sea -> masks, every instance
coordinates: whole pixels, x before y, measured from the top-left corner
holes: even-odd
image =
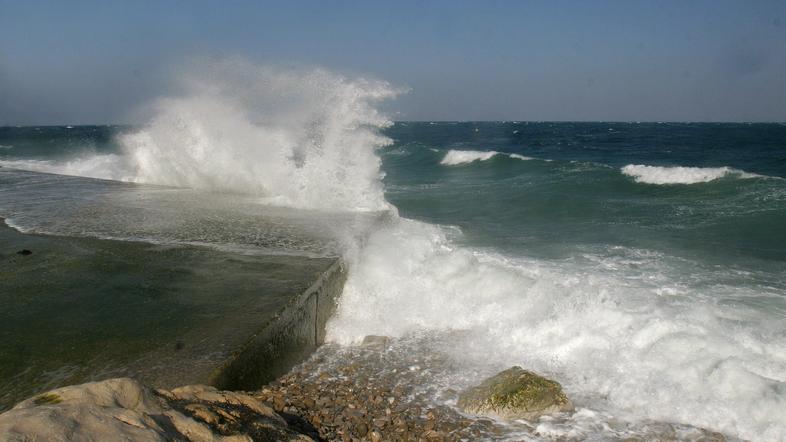
[[[152,204],[148,198],[129,199],[123,183],[139,183],[228,196],[223,205],[240,194],[244,206],[290,208],[315,219],[324,219],[350,272],[327,338],[337,346],[354,346],[368,334],[395,337],[402,360],[438,353],[452,361],[426,376],[428,391],[460,390],[515,364],[559,381],[576,406],[574,414],[510,430],[510,438],[603,440],[646,435],[650,422],[665,422],[705,428],[735,438],[765,441],[786,440],[786,124],[630,122],[393,122],[379,106],[401,92],[383,81],[355,80],[321,70],[284,73],[251,65],[230,74],[190,78],[183,90],[151,105],[149,122],[139,125],[0,127],[0,216],[21,231],[166,242],[221,243],[249,248],[258,246],[245,235],[232,235],[232,229],[248,229],[255,216],[223,223],[220,213],[211,213],[211,224],[189,230],[183,220],[215,207],[188,206],[171,228],[135,229],[119,215],[126,206]],[[30,192],[30,183],[54,174],[80,176],[106,200],[118,199],[99,214],[65,210],[60,197]],[[386,214],[360,227],[325,214],[346,213]]]

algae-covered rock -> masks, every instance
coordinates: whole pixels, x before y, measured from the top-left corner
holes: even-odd
[[[462,392],[459,397],[458,405],[463,411],[474,414],[507,419],[536,419],[542,415],[558,412],[573,411],[573,405],[563,392],[560,384],[519,367],[513,367],[485,380],[482,384]]]

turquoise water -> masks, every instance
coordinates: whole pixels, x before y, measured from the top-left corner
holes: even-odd
[[[33,230],[162,241],[222,243],[263,248],[268,243],[254,239],[255,205],[298,206],[327,226],[330,248],[342,250],[351,272],[328,337],[348,345],[368,334],[392,335],[408,342],[409,356],[440,350],[456,360],[451,371],[433,374],[434,386],[459,390],[483,376],[517,363],[559,379],[580,410],[559,424],[542,422],[537,431],[544,437],[611,438],[626,434],[616,422],[664,421],[695,425],[754,440],[786,439],[786,208],[786,124],[560,123],[507,122],[485,123],[396,123],[390,126],[363,116],[361,123],[323,119],[300,126],[238,126],[194,115],[184,127],[173,128],[161,117],[150,127],[0,128],[0,166],[47,172],[193,188],[200,204],[184,203],[172,195],[139,198],[137,194],[112,190],[113,181],[93,181],[105,203],[98,218],[63,209],[54,222],[14,198],[14,188],[4,187],[0,216],[10,216],[12,224]],[[389,216],[381,224],[347,222],[340,212],[388,210]],[[117,219],[128,206],[144,209],[146,223],[135,230]],[[318,129],[312,138],[297,130]],[[151,223],[158,215],[167,223]]]
[[[684,124],[511,123],[401,124],[389,130],[397,145],[383,154],[388,198],[406,216],[459,226],[472,244],[555,257],[566,256],[578,249],[615,245],[634,246],[731,265],[776,266],[786,260],[786,148],[786,125]],[[632,163],[663,167],[679,166],[709,168],[728,167],[763,176],[744,179],[733,173],[708,182],[694,182],[683,172],[671,171],[672,184],[638,183],[619,169]],[[448,166],[439,163],[451,149],[501,152],[488,160]],[[528,161],[509,157],[509,153],[534,158]]]
[[[460,227],[471,244],[554,257],[569,255],[572,247],[639,246],[725,264],[753,267],[775,265],[786,258],[786,124],[586,123],[403,123],[384,131],[396,144],[381,150],[386,198],[405,216]],[[0,159],[5,165],[69,173],[69,161],[75,158],[94,158],[122,152],[115,136],[133,130],[127,126],[81,126],[70,128],[54,127],[0,127]],[[685,172],[671,171],[672,184],[642,184],[619,170],[624,166],[638,164],[662,167],[728,168],[762,176],[742,178],[734,171],[709,181],[693,181]],[[501,153],[487,160],[447,166],[440,163],[450,149]],[[509,154],[524,155],[532,160],[512,159]],[[70,165],[78,175],[78,165]]]

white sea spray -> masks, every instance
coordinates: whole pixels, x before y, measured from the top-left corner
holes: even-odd
[[[376,103],[394,96],[401,91],[382,81],[347,77],[322,69],[280,69],[256,65],[240,59],[229,59],[197,66],[181,75],[179,93],[158,100],[151,106],[149,119],[142,128],[120,136],[121,154],[92,155],[60,161],[20,161],[3,163],[10,167],[80,176],[258,195],[267,203],[302,208],[353,210],[385,210],[391,208],[384,198],[380,175],[380,161],[374,150],[392,143],[378,131],[392,123],[374,108]]]

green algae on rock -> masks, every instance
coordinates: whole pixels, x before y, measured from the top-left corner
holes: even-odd
[[[458,404],[459,408],[468,413],[506,419],[522,419],[533,420],[543,415],[558,412],[573,411],[573,405],[563,392],[560,384],[516,366],[487,379],[479,385],[468,389],[459,395]]]
[[[63,401],[58,395],[54,394],[44,394],[39,396],[34,399],[34,404],[39,405],[57,404]]]

